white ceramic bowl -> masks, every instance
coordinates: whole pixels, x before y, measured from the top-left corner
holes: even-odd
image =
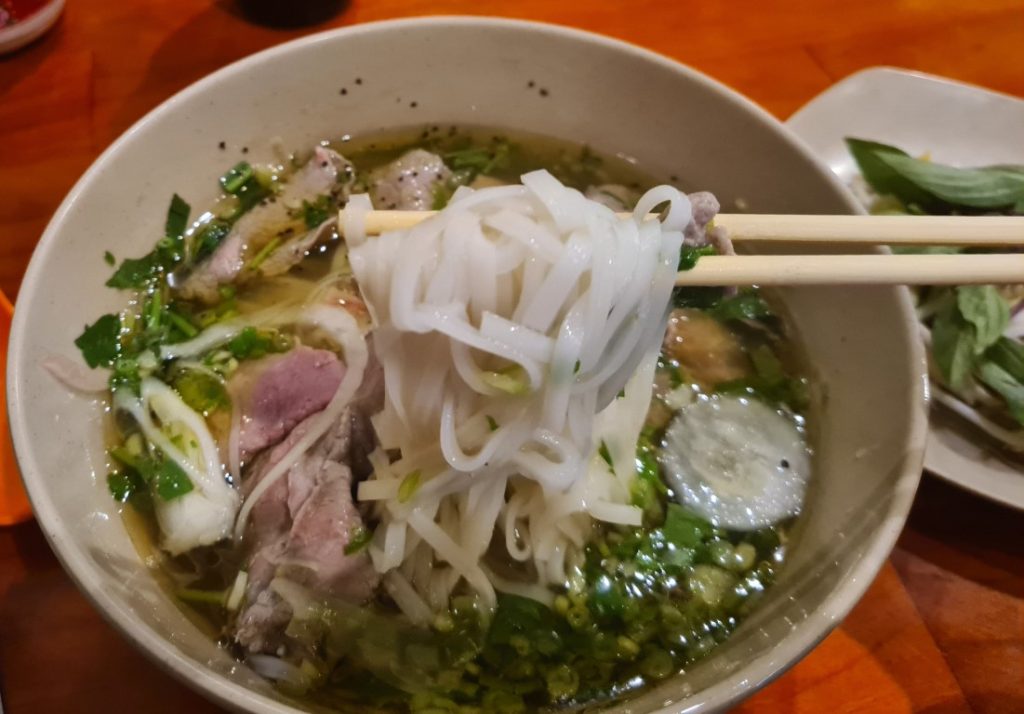
[[[289,711],[287,701],[200,632],[166,595],[132,546],[104,485],[99,404],[68,394],[38,366],[48,354],[74,354],[72,341],[86,322],[121,305],[122,296],[102,286],[109,271],[101,256],[106,249],[120,257],[144,253],[160,234],[168,199],[175,190],[196,206],[213,197],[215,178],[248,147],[250,160],[269,158],[271,136],[295,148],[327,136],[422,123],[467,123],[519,129],[570,139],[635,158],[653,177],[680,176],[687,187],[714,190],[730,210],[740,198],[756,212],[851,212],[856,207],[837,180],[775,120],[748,101],[698,73],[650,52],[602,37],[546,25],[486,19],[432,18],[365,25],[317,35],[272,49],[225,68],[176,95],[136,124],[98,159],[59,208],[33,256],[19,297],[10,348],[9,405],[14,442],[37,519],[68,571],[100,611],[140,649],[176,676],[223,705],[240,710],[265,713]],[[896,288],[805,288],[781,291],[824,394],[816,415],[817,472],[786,568],[760,608],[712,658],[634,698],[621,711],[710,711],[731,705],[781,673],[823,638],[855,604],[884,562],[903,524],[918,482],[926,423],[924,363],[907,294]]]

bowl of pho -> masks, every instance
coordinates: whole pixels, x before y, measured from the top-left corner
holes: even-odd
[[[780,124],[744,98],[684,66],[640,48],[574,30],[502,19],[432,18],[363,25],[304,38],[240,61],[194,84],[147,115],[98,158],[60,207],[35,252],[18,301],[10,349],[9,412],[18,458],[39,523],[73,579],[110,622],[161,666],[219,703],[247,712],[340,712],[711,711],[732,705],[784,671],[823,638],[855,604],[888,556],[918,483],[925,423],[925,371],[906,290],[893,288],[676,289],[674,277],[708,254],[733,250],[714,220],[716,212],[840,213],[858,210],[846,191]],[[380,232],[372,226],[378,211],[432,211],[410,227]]]

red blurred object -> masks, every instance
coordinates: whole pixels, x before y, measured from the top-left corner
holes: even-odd
[[[25,20],[48,4],[48,0],[0,0],[0,29]]]
[[[6,407],[6,354],[9,335],[12,306],[4,294],[0,291],[0,526],[12,525],[31,518],[32,512],[29,502],[25,494],[11,443],[8,425]]]

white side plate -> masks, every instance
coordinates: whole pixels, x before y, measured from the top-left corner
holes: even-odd
[[[889,68],[872,68],[850,75],[810,101],[790,118],[786,124],[846,183],[856,174],[856,166],[845,146],[843,137],[851,136],[896,145],[914,155],[929,153],[935,161],[956,165],[979,165],[999,163],[1024,163],[1024,100],[932,75]],[[945,414],[933,415],[924,468],[971,491],[1016,508],[1024,509],[1024,467],[1009,465],[979,443],[978,433]]]

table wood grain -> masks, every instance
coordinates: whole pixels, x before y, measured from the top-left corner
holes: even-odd
[[[177,90],[235,59],[314,30],[392,17],[461,13],[529,18],[575,26],[632,41],[686,62],[743,92],[781,118],[843,76],[866,66],[890,64],[943,74],[1024,97],[1024,0],[869,0],[842,4],[809,0],[733,0],[729,2],[592,0],[582,3],[541,0],[353,0],[330,22],[299,30],[278,30],[249,23],[234,3],[223,0],[69,0],[65,15],[48,36],[12,56],[0,59],[0,289],[15,296],[34,244],[61,198],[100,151],[144,113]],[[888,564],[846,621],[796,667],[738,708],[746,714],[769,712],[1024,712],[1024,516],[925,476],[906,529]],[[216,709],[150,664],[99,617],[66,577],[34,523],[0,530],[0,689],[7,714],[110,711],[205,712]]]

